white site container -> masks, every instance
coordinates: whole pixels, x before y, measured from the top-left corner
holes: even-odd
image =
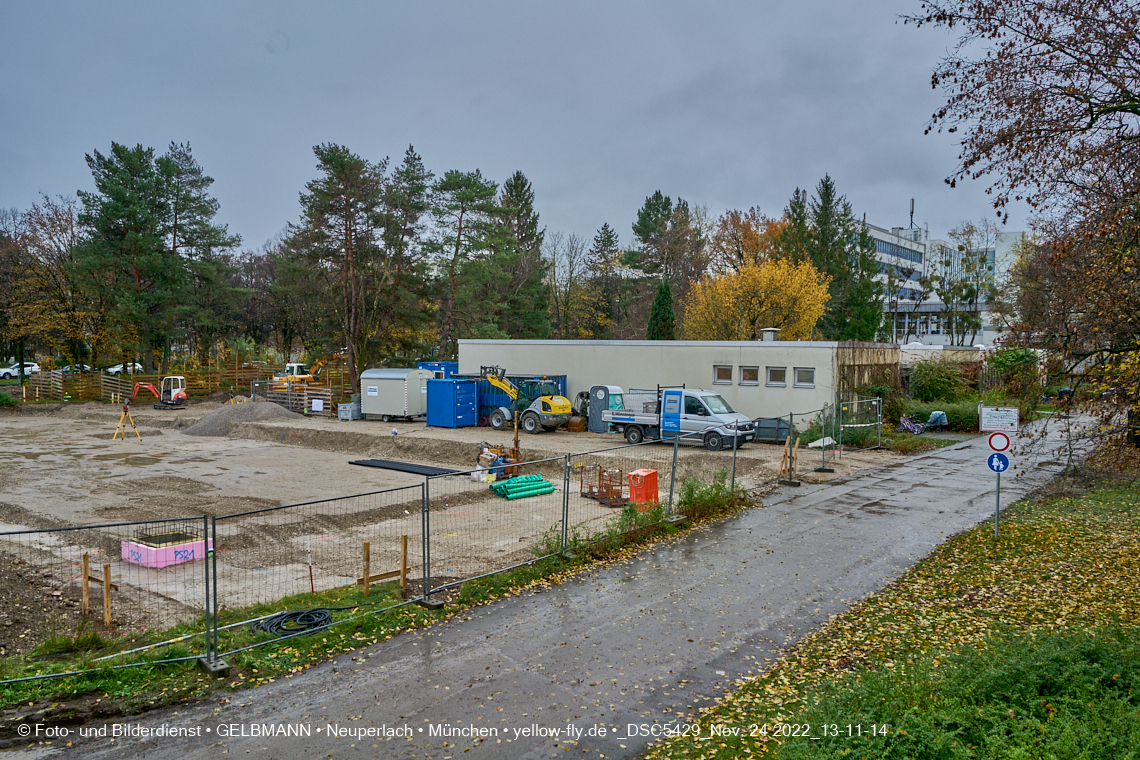
[[[431,370],[396,368],[366,369],[360,376],[361,412],[366,416],[378,417],[385,421],[395,418],[425,417],[427,410],[427,381],[435,376]]]

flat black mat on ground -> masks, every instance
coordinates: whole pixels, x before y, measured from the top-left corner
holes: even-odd
[[[380,459],[352,460],[349,464],[387,469],[429,476],[455,474],[461,471],[452,469],[419,464]]]

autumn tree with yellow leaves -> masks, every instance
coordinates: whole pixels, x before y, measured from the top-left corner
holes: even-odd
[[[793,340],[809,338],[822,315],[829,297],[830,278],[820,272],[809,262],[794,263],[781,259],[743,265],[737,272],[714,278],[707,277],[693,288],[684,303],[683,338],[691,340],[759,340],[762,328],[780,328],[780,339]]]

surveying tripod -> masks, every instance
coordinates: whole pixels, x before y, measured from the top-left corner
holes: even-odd
[[[122,412],[114,435],[112,441],[116,440],[121,432],[124,442],[127,434],[127,423],[129,423],[130,427],[141,442],[141,436],[135,423],[130,413],[130,398],[123,405]]]

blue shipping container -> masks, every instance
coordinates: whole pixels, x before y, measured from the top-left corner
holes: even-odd
[[[461,377],[477,382],[478,410],[478,417],[489,417],[497,407],[510,407],[513,402],[507,394],[484,379],[479,379],[475,376],[465,376]],[[522,381],[533,380],[544,380],[552,382],[558,387],[560,395],[566,396],[567,379],[565,375],[557,376],[509,375],[505,376],[513,383],[517,385]]]
[[[458,373],[458,361],[417,361],[417,369],[425,369],[434,372],[437,379],[447,379]]]
[[[478,413],[475,381],[458,379],[428,379],[427,384],[427,426],[454,428],[477,425]]]

